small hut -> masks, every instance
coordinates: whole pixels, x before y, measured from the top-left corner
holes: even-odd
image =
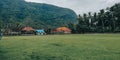
[[[45,29],[40,29],[35,31],[36,33],[36,35],[42,35],[46,34],[44,30]]]
[[[57,28],[51,32],[54,33],[63,33],[67,34],[71,33],[71,30],[69,28],[65,27],[58,27],[60,28]]]
[[[34,29],[31,27],[24,27],[21,32],[23,34],[34,34],[35,33],[35,29]]]

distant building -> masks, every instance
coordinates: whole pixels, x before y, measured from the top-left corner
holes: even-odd
[[[21,32],[23,34],[34,34],[35,33],[35,29],[34,29],[31,27],[24,27]]]
[[[60,33],[58,34],[63,33],[67,34],[71,33],[71,30],[69,28],[65,27],[60,27],[55,29],[51,32],[54,33]]]
[[[46,34],[44,30],[45,29],[37,29],[39,30],[35,30],[36,35],[42,35]]]

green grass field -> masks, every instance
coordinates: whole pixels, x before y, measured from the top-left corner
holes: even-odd
[[[72,35],[54,35],[36,36],[15,36],[3,37],[1,41],[0,42],[0,60],[120,60],[120,34],[78,34],[74,35],[70,34]]]

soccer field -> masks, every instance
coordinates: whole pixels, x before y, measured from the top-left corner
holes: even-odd
[[[0,60],[120,60],[120,34],[72,34],[74,35],[70,34],[72,35],[52,35],[34,36],[13,36],[3,37],[1,41],[0,42]]]

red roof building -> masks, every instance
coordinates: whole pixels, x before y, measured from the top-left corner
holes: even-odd
[[[55,28],[57,29],[53,30],[53,33],[71,33],[71,30],[69,28],[65,27],[58,27],[60,28]]]
[[[35,33],[35,29],[34,29],[31,27],[24,27],[21,32],[23,34],[34,34]]]
[[[36,30],[31,27],[25,27],[21,30],[24,31],[34,31]]]

